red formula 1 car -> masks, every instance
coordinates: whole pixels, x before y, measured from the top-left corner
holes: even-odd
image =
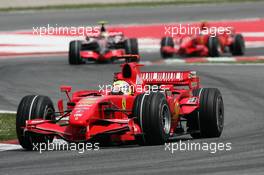
[[[177,41],[170,37],[163,37],[161,41],[161,46],[160,50],[162,58],[168,58],[173,56],[174,54],[182,56],[202,56],[217,57],[224,53],[231,52],[232,55],[236,56],[243,55],[245,51],[245,45],[243,36],[241,34],[237,34],[232,30],[224,31],[220,32],[216,31],[216,33],[212,35],[212,34],[208,32],[204,32],[204,29],[210,29],[209,25],[202,22],[201,27],[201,32],[199,35],[187,36],[180,36]]]
[[[123,55],[128,54],[138,54],[138,42],[136,38],[126,38],[122,32],[107,32],[104,21],[103,23],[102,21],[101,26],[100,32],[97,36],[97,34],[89,36],[86,37],[86,40],[80,41],[79,40],[71,41],[69,47],[69,64],[81,64],[87,62],[85,61],[107,62],[111,62],[119,58]],[[134,60],[133,61],[137,62],[140,60]]]
[[[141,145],[150,145],[163,144],[176,135],[189,134],[194,138],[220,137],[223,129],[224,119],[224,106],[222,97],[220,91],[215,88],[200,88],[199,79],[194,71],[140,72],[140,65],[134,62],[122,64],[122,71],[114,74],[114,84],[112,89],[88,90],[75,91],[70,96],[71,87],[66,86],[62,86],[60,90],[67,94],[68,100],[64,109],[63,100],[58,100],[58,111],[55,113],[53,104],[49,97],[38,95],[30,95],[23,98],[20,103],[17,112],[16,126],[17,130],[17,136],[22,147],[29,150],[33,148],[33,143],[46,142],[55,136],[63,139],[69,142],[81,142],[98,141],[99,143],[106,142],[110,143],[115,142],[135,141]],[[62,122],[61,119],[68,117],[68,120]]]

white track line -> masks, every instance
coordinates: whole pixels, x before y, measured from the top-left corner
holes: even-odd
[[[16,114],[16,111],[2,110],[0,110],[0,114]]]
[[[4,143],[0,143],[0,152],[2,151],[6,151],[17,150],[24,149],[20,146],[22,145],[16,144],[10,144]],[[67,142],[61,139],[58,139],[54,138],[53,143],[59,145],[67,144]]]
[[[23,148],[19,145],[15,144],[6,144],[0,143],[0,151],[16,150],[18,150]]]
[[[68,52],[69,42],[76,39],[82,39],[82,37],[60,36],[46,36],[30,35],[8,34],[0,34],[0,44],[3,44],[0,48],[0,53],[18,53],[22,54],[35,52],[37,53],[54,52]],[[139,38],[138,43],[139,41],[139,48],[141,52],[155,52],[159,51],[160,45],[160,38]],[[246,41],[246,48],[255,48],[264,47],[264,41]],[[250,33],[245,32],[244,35],[247,35],[257,37],[263,36],[264,32],[248,32]]]

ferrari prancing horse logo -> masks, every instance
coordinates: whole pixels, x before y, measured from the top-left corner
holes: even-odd
[[[126,110],[126,99],[124,98],[122,98],[122,109],[125,110]]]
[[[173,116],[175,119],[179,117],[180,110],[180,106],[178,102],[175,103],[174,112],[174,116]]]

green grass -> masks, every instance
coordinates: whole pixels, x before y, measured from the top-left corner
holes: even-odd
[[[16,115],[14,114],[0,114],[0,141],[2,141],[16,139],[16,124],[15,126],[16,120]]]
[[[150,7],[164,5],[172,5],[191,4],[199,4],[218,3],[222,3],[229,2],[227,3],[246,2],[256,2],[260,0],[162,0],[159,1],[151,2],[134,2],[128,3],[102,3],[76,4],[58,5],[44,6],[28,7],[0,8],[0,11],[16,11],[35,10],[41,10],[60,9],[72,9],[91,8],[104,8],[129,7],[136,7],[141,6]]]

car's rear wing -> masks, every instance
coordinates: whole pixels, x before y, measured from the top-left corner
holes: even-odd
[[[131,62],[130,63],[126,63],[122,65],[121,64],[122,70],[122,72],[118,72],[114,73],[114,81],[120,80],[124,80],[132,84],[137,86],[140,85],[163,85],[184,86],[189,86],[190,89],[197,88],[199,88],[200,84],[199,77],[197,77],[196,72],[197,71],[175,71],[153,72],[142,72],[140,71],[140,67],[144,65]],[[130,56],[124,57],[127,58],[131,58],[131,54]]]
[[[198,78],[195,71],[167,71],[165,72],[141,72],[141,77],[143,81],[145,84],[154,85],[160,85],[165,84],[170,85],[168,84],[182,86],[196,87],[196,86],[199,87],[199,76]]]

